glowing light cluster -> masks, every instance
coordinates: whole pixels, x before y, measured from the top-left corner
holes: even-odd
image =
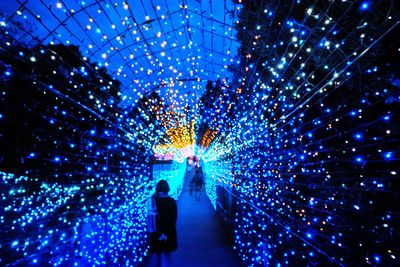
[[[1,205],[4,209],[1,222],[2,236],[2,252],[1,263],[6,264],[29,265],[34,264],[59,266],[70,265],[105,265],[114,264],[118,261],[135,264],[140,261],[147,249],[147,242],[145,214],[145,202],[150,193],[146,191],[139,191],[137,178],[141,180],[140,186],[145,186],[143,177],[132,178],[106,177],[87,178],[78,184],[69,186],[49,181],[45,182],[40,179],[22,176],[18,177],[8,173],[1,173],[2,181]],[[136,167],[137,173],[145,173],[148,166]]]
[[[205,189],[206,193],[210,200],[214,208],[217,209],[217,199],[221,202],[221,192],[217,192],[217,187],[219,191],[220,190],[227,191],[229,195],[229,198],[231,198],[232,192],[232,188],[237,185],[233,184],[232,165],[230,161],[222,162],[211,161],[209,162],[204,162],[203,165],[205,181]]]

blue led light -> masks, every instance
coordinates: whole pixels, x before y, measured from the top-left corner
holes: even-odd
[[[382,260],[381,259],[379,255],[374,255],[374,261],[378,263]]]
[[[364,160],[362,156],[357,156],[355,159],[356,162],[358,163],[362,163]]]
[[[360,133],[356,133],[353,135],[354,139],[359,140],[361,140],[363,137],[364,136]]]
[[[360,5],[360,10],[364,10],[362,11],[367,10],[368,10],[370,6],[370,2],[362,2]]]
[[[391,159],[393,157],[393,153],[391,152],[388,152],[384,153],[385,160],[386,159]]]

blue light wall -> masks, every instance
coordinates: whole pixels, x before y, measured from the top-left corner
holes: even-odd
[[[391,2],[331,2],[327,3],[302,1],[276,2],[236,1],[243,4],[236,27],[241,45],[237,65],[232,66],[237,78],[232,88],[216,86],[206,92],[205,110],[201,112],[205,130],[201,141],[207,148],[203,155],[207,192],[214,206],[225,219],[234,236],[236,249],[248,266],[344,266],[371,265],[394,266],[398,264],[399,250],[397,229],[399,192],[399,92],[398,81],[400,74],[395,62],[399,59],[399,19],[389,7]]]

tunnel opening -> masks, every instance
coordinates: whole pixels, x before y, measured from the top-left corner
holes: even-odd
[[[204,196],[197,209],[205,217],[220,220],[222,226],[205,221],[215,231],[227,231],[229,240],[218,249],[204,247],[209,257],[199,257],[196,261],[210,260],[207,265],[217,264],[214,258],[231,253],[224,247],[230,247],[235,254],[227,266],[233,266],[233,261],[246,266],[395,266],[399,264],[399,135],[399,87],[400,25],[399,10],[395,0],[375,1],[249,1],[245,0],[203,1],[192,0],[128,1],[91,0],[83,1],[0,1],[0,74],[1,78],[0,139],[1,145],[0,266],[140,266],[148,257],[149,246],[146,203],[154,192],[155,184],[162,179],[169,181],[172,196],[181,206],[189,223],[197,204],[188,195],[189,165],[201,166],[205,183]],[[180,265],[196,264],[188,259],[180,259]],[[184,222],[179,222],[182,229],[190,230]],[[188,257],[178,249],[176,256]]]

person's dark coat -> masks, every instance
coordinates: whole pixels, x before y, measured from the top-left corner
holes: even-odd
[[[204,183],[202,175],[199,172],[195,174],[193,178],[192,182],[196,187],[200,188],[202,187]]]
[[[156,224],[156,232],[151,234],[150,239],[150,246],[151,251],[156,252],[169,251],[173,251],[177,249],[177,237],[176,230],[177,212],[177,208],[176,201],[167,194],[160,193],[155,195],[155,200],[157,209]],[[163,233],[166,237],[166,240],[161,240]]]

